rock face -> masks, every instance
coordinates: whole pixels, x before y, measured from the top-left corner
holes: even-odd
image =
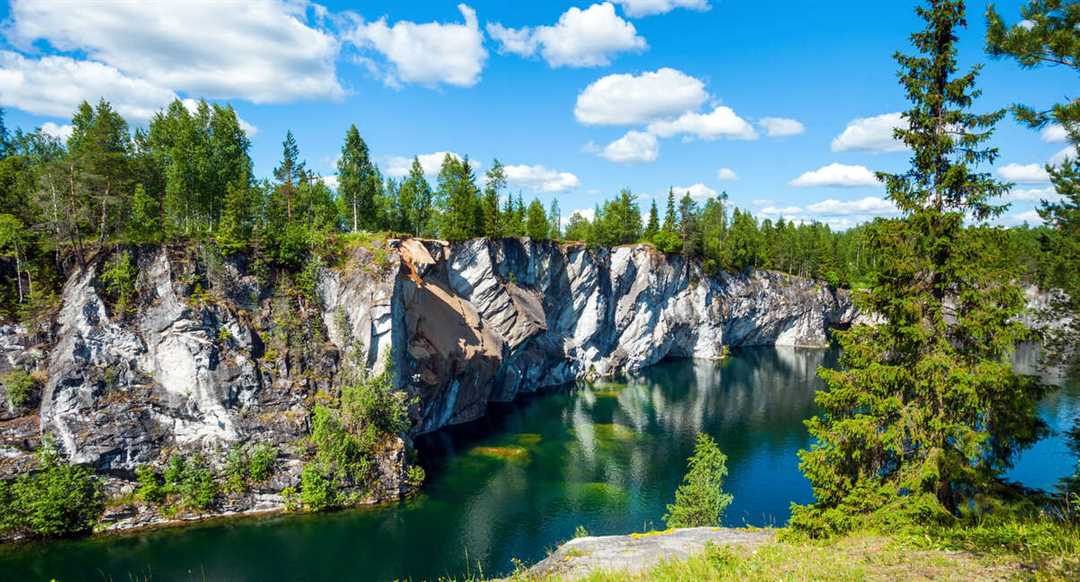
[[[526,575],[526,579],[539,579],[545,577],[556,577],[563,580],[576,580],[599,572],[631,574],[640,574],[666,560],[685,560],[704,551],[708,544],[719,546],[745,546],[754,547],[770,542],[774,536],[771,531],[702,527],[632,535],[576,538],[565,543],[545,559],[529,569]]]
[[[815,282],[769,272],[708,277],[697,263],[641,246],[600,249],[509,239],[459,242],[392,240],[387,247],[356,248],[340,266],[315,268],[307,301],[292,300],[295,289],[267,275],[253,259],[208,257],[205,249],[132,248],[140,272],[129,310],[117,314],[98,282],[106,258],[102,256],[68,279],[47,341],[34,341],[18,326],[0,327],[0,373],[18,367],[42,377],[40,400],[16,410],[5,397],[0,408],[0,479],[27,470],[41,434],[52,434],[71,461],[91,465],[109,477],[116,491],[130,490],[133,470],[141,464],[161,464],[170,453],[206,452],[214,460],[236,443],[276,444],[283,453],[272,481],[252,497],[248,509],[272,507],[281,488],[296,485],[302,461],[293,451],[309,430],[311,401],[318,391],[333,391],[344,371],[361,367],[378,371],[392,363],[396,386],[414,396],[412,436],[483,416],[489,403],[581,378],[643,367],[667,357],[718,358],[726,346],[766,345],[817,346],[825,344],[827,328],[850,324],[855,315],[846,294]],[[381,460],[376,498],[395,497],[403,492],[407,442],[402,440]]]
[[[817,282],[765,271],[708,277],[697,263],[640,245],[601,249],[508,239],[497,241],[479,239],[459,244],[407,241],[397,246],[403,262],[392,305],[394,328],[394,358],[401,385],[420,396],[418,433],[481,417],[490,401],[510,401],[519,394],[589,376],[642,368],[668,357],[719,358],[725,346],[777,345],[788,346],[824,346],[830,326],[848,326],[856,316],[846,292],[833,290]]]

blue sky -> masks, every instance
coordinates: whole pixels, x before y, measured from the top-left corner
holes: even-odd
[[[620,0],[616,3],[474,1],[326,3],[272,0],[217,2],[199,0],[178,4],[11,2],[0,11],[0,100],[10,126],[44,126],[60,134],[77,101],[106,96],[137,125],[173,97],[229,101],[251,127],[256,173],[268,176],[279,156],[284,131],[291,128],[310,167],[330,177],[347,126],[355,122],[384,172],[400,171],[403,158],[448,151],[468,155],[486,169],[495,156],[513,168],[511,187],[547,202],[557,196],[564,212],[589,207],[627,186],[646,200],[674,186],[704,197],[724,189],[737,204],[761,216],[824,220],[839,229],[890,211],[882,188],[869,180],[869,170],[902,170],[908,157],[886,138],[896,113],[906,108],[892,55],[920,25],[911,2],[776,0]],[[982,63],[980,111],[1018,102],[1044,107],[1077,93],[1077,78],[1064,69],[1022,70],[1011,61],[992,61],[983,52],[985,2],[969,2],[969,28],[960,33],[963,64]],[[1007,223],[1032,219],[1037,198],[1053,196],[1040,166],[1066,148],[1061,136],[1030,131],[1009,120],[1001,124],[994,140],[1002,155],[994,171],[1017,183]],[[1010,19],[1019,13],[1019,0],[996,2]]]

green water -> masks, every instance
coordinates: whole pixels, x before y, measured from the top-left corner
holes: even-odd
[[[724,363],[669,361],[629,378],[553,391],[496,410],[488,419],[425,437],[418,443],[429,477],[421,496],[393,506],[319,515],[292,515],[261,519],[242,519],[134,535],[24,545],[0,550],[0,580],[130,580],[352,580],[427,579],[450,576],[506,574],[513,569],[513,558],[533,563],[583,525],[592,535],[621,533],[661,527],[665,504],[671,500],[698,431],[711,433],[729,457],[728,490],[736,496],[725,517],[729,525],[780,525],[787,519],[789,503],[810,501],[810,488],[797,469],[796,451],[809,441],[801,421],[814,413],[815,368],[835,364],[835,351],[768,349],[740,350]],[[1063,446],[1059,440],[1044,451],[1029,453],[1017,468],[1017,478],[1051,483],[1069,470],[1071,458],[1060,457]],[[1080,392],[1061,393],[1044,406],[1044,415],[1061,424],[1080,410]]]

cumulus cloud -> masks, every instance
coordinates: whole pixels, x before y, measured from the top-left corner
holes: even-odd
[[[437,175],[447,154],[458,159],[463,159],[463,157],[455,152],[441,151],[417,155],[421,166],[425,175],[430,178]],[[385,172],[387,176],[398,178],[404,177],[409,175],[414,157],[394,156],[387,159]],[[470,164],[475,168],[481,166],[477,162],[470,160]]]
[[[1042,183],[1049,182],[1050,177],[1042,164],[1021,164],[1011,163],[996,169],[1000,177],[1011,182],[1030,184],[1033,183]]]
[[[1028,224],[1039,225],[1044,222],[1035,209],[1026,211],[1012,214],[1006,217],[1002,222],[1007,225],[1011,226],[1015,226],[1027,223]]]
[[[328,176],[321,176],[320,178],[321,182],[331,189],[336,191],[339,183],[337,175],[332,175]]]
[[[622,137],[604,147],[599,153],[604,158],[615,163],[626,164],[645,163],[655,161],[659,154],[659,145],[656,137],[649,133],[630,130]]]
[[[579,122],[590,125],[634,125],[676,115],[696,109],[709,98],[703,82],[672,68],[663,68],[637,75],[627,74],[613,74],[601,78],[586,87],[577,98],[574,113]]]
[[[1032,202],[1044,200],[1053,201],[1060,200],[1061,196],[1057,192],[1052,186],[1043,188],[1015,189],[1010,190],[1006,196],[1009,200],[1021,202]]]
[[[34,59],[9,51],[0,51],[0,105],[16,108],[35,114],[68,118],[84,99],[95,103],[100,97],[110,101],[117,111],[126,117],[141,120],[147,120],[164,105],[177,97],[173,91],[142,79],[130,77],[113,67],[97,62],[78,60],[63,56],[50,56]]]
[[[773,117],[767,117],[758,120],[758,125],[764,129],[767,136],[774,137],[791,136],[801,134],[806,130],[802,123],[794,119]]]
[[[212,98],[239,98],[258,103],[281,102],[304,98],[339,98],[345,94],[334,73],[339,44],[333,36],[310,25],[308,15],[319,10],[316,6],[303,1],[255,0],[229,4],[226,9],[216,0],[187,0],[181,3],[153,2],[13,2],[6,34],[15,46],[27,49],[42,39],[59,51],[85,55],[90,61],[76,61],[86,70],[99,63],[158,90],[182,91]],[[59,82],[39,89],[43,93],[65,93],[64,101],[96,100],[101,93],[83,93],[75,97],[69,93],[89,87]],[[139,101],[147,90],[133,86],[127,101]],[[99,66],[96,70],[114,78],[119,73],[106,71]],[[121,102],[115,94],[105,96]]]
[[[591,222],[595,220],[595,209],[593,208],[574,209],[567,217],[571,217],[575,214],[579,214],[584,218]]]
[[[1063,126],[1059,124],[1053,124],[1045,127],[1041,132],[1041,137],[1044,142],[1049,143],[1063,143],[1068,140],[1068,135]]]
[[[906,149],[906,145],[893,137],[893,129],[907,127],[906,121],[902,117],[900,112],[880,115],[872,117],[855,119],[849,123],[843,132],[832,141],[831,148],[833,152],[853,151],[876,152],[894,152]]]
[[[556,192],[563,192],[577,188],[580,184],[578,177],[571,173],[552,170],[540,165],[506,165],[504,169],[506,177],[508,183],[528,188],[535,192],[551,193]]]
[[[829,199],[808,205],[805,209],[810,213],[817,216],[879,216],[899,213],[893,202],[877,197],[870,196],[858,200],[844,201]]]
[[[634,18],[658,14],[663,14],[678,8],[684,8],[697,11],[708,11],[711,7],[708,0],[611,0],[617,4],[621,5],[627,15]]]
[[[248,137],[254,137],[258,132],[258,128],[245,120],[237,116],[237,120],[238,124]],[[198,100],[190,98],[186,98],[181,100],[186,109],[193,115],[197,113],[199,104]]]
[[[500,45],[499,52],[529,57],[538,52],[551,67],[596,67],[610,64],[612,57],[621,52],[639,52],[648,48],[645,39],[638,35],[635,26],[619,17],[611,3],[593,4],[584,10],[573,6],[562,14],[556,24],[549,26],[526,27],[518,29],[507,28],[498,23],[489,23],[486,30]]]
[[[876,186],[880,184],[875,175],[864,166],[833,163],[815,170],[806,172],[790,182],[789,185],[795,187],[847,187]]]
[[[725,168],[718,169],[717,174],[717,179],[721,181],[734,181],[739,179],[735,171],[730,168]]]
[[[678,199],[688,192],[693,200],[701,201],[717,196],[717,191],[701,183],[696,183],[690,186],[674,187],[672,189]],[[664,196],[667,196],[665,191]]]
[[[380,54],[389,63],[381,66],[373,61],[366,61],[390,86],[398,86],[404,83],[413,83],[431,87],[443,84],[466,87],[475,85],[479,80],[487,55],[475,10],[465,4],[457,4],[465,23],[417,23],[401,20],[389,26],[386,17],[367,23],[361,22],[342,36],[361,50],[371,50]]]
[[[1064,164],[1067,159],[1073,159],[1077,156],[1075,146],[1070,145],[1057,152],[1049,161],[1050,165],[1058,166]]]
[[[65,142],[71,135],[73,131],[73,126],[69,124],[61,125],[51,122],[46,122],[40,126],[41,132],[45,134]]]
[[[757,139],[758,135],[750,123],[736,114],[731,108],[724,106],[719,106],[709,113],[686,112],[674,120],[664,120],[651,123],[648,127],[649,131],[657,136],[666,138],[676,135],[683,135],[689,138],[697,138],[705,140],[713,140],[721,138],[748,140]]]

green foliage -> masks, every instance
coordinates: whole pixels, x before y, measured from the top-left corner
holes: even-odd
[[[663,517],[668,528],[713,527],[721,525],[724,510],[731,502],[734,497],[722,491],[723,483],[727,475],[726,456],[720,450],[715,441],[707,434],[699,432],[693,453],[688,460],[688,470],[675,493],[675,503],[667,505],[667,514]]]
[[[227,455],[224,469],[225,491],[230,493],[239,494],[248,491],[251,484],[264,482],[269,479],[278,456],[278,451],[276,447],[265,443],[260,443],[250,447],[235,446],[230,449]]]
[[[104,286],[104,290],[107,296],[112,302],[116,312],[122,314],[126,312],[135,293],[138,271],[130,254],[126,249],[113,254],[105,264],[99,277]]]
[[[147,465],[141,465],[135,469],[136,480],[138,484],[135,493],[136,497],[148,503],[161,504],[165,502],[167,494],[161,475],[151,467]]]
[[[586,528],[582,525],[578,525],[575,529],[573,537],[575,538],[581,538],[588,537],[591,535]]]
[[[30,402],[34,396],[37,384],[31,374],[20,368],[15,368],[8,372],[3,377],[3,382],[7,397],[12,406],[17,409],[22,407]]]
[[[408,487],[415,490],[421,486],[426,478],[426,473],[422,467],[416,464],[409,466],[406,472],[406,483]]]
[[[828,388],[815,396],[823,412],[806,423],[815,443],[800,455],[801,467],[814,488],[815,504],[793,510],[792,524],[818,536],[854,527],[856,517],[877,513],[919,523],[945,523],[973,496],[990,491],[1020,449],[1042,436],[1042,427],[1034,408],[1044,390],[1034,379],[1015,375],[1007,356],[1027,332],[1018,319],[1025,303],[1012,271],[984,258],[1002,236],[1001,229],[984,226],[963,229],[965,215],[980,221],[1003,211],[992,202],[1006,187],[975,168],[996,158],[997,151],[983,146],[1003,112],[979,115],[966,112],[975,97],[975,71],[956,77],[955,28],[963,26],[963,2],[942,0],[917,9],[927,28],[911,38],[920,55],[896,57],[912,108],[904,114],[910,127],[896,132],[913,151],[911,169],[905,174],[879,174],[904,218],[878,221],[867,228],[865,243],[881,259],[865,291],[854,296],[861,312],[879,314],[883,320],[879,325],[860,325],[836,334],[843,351],[840,369],[819,371]]]
[[[259,443],[252,448],[250,453],[248,474],[251,481],[255,483],[259,483],[264,482],[269,479],[272,474],[274,465],[278,457],[279,453],[278,449],[272,445],[264,443]]]
[[[104,498],[100,482],[89,468],[71,465],[62,461],[58,452],[47,438],[39,454],[39,466],[34,472],[21,475],[13,480],[0,482],[0,533],[16,532],[38,537],[53,537],[87,532],[91,530],[104,509]]]
[[[539,200],[534,198],[528,207],[527,212],[526,233],[529,238],[536,240],[548,240],[550,233],[550,228],[545,211]]]
[[[315,451],[313,457],[305,466],[305,483],[309,480],[316,489],[310,492],[305,484],[301,489],[305,507],[318,511],[345,502],[336,492],[344,488],[363,489],[370,487],[377,467],[376,455],[387,440],[408,429],[407,405],[403,393],[394,391],[392,384],[392,370],[388,367],[383,373],[372,377],[362,372],[356,380],[342,387],[340,396],[315,405],[312,415],[312,430],[309,439]]]
[[[218,494],[218,489],[211,471],[205,459],[200,454],[189,457],[181,455],[176,455],[170,458],[163,475],[163,489],[166,496],[175,496],[180,506],[187,509],[196,510],[206,510],[214,503]]]

